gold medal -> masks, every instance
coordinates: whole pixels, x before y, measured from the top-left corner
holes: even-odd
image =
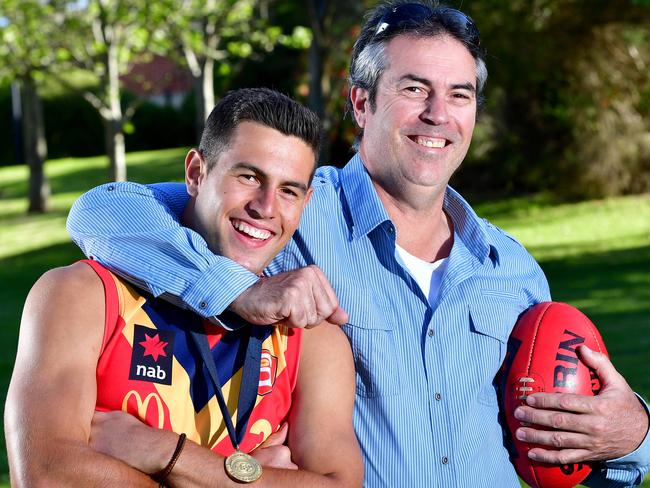
[[[261,477],[262,473],[262,467],[257,460],[250,455],[237,450],[225,459],[225,469],[229,477],[235,481],[243,483],[249,483],[255,481]]]

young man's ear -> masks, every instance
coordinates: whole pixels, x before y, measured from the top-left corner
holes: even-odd
[[[369,110],[368,91],[357,86],[352,86],[350,93],[350,97],[354,113],[355,120],[360,128],[364,128],[365,124],[367,111]]]
[[[197,149],[191,149],[186,156],[185,161],[185,180],[187,191],[190,196],[196,197],[198,193],[198,189],[201,182],[207,172],[207,165],[203,157]]]

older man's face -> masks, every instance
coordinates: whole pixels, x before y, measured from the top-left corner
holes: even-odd
[[[430,38],[421,38],[404,35],[392,39],[387,46],[388,66],[380,78],[374,113],[371,109],[364,89],[352,94],[358,124],[365,129],[360,148],[361,155],[376,185],[394,196],[401,194],[408,195],[419,192],[431,194],[432,187],[443,188],[466,155],[470,144],[476,117],[476,63],[470,53],[460,42],[446,35]]]

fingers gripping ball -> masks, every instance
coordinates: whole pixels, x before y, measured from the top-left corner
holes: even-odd
[[[600,389],[600,382],[596,375],[579,360],[576,350],[579,345],[585,345],[595,351],[607,354],[602,338],[593,323],[581,312],[567,303],[545,302],[533,306],[520,317],[511,334],[506,358],[503,368],[503,387],[501,391],[501,399],[508,432],[511,458],[518,474],[526,483],[537,488],[570,488],[582,482],[591,471],[591,467],[585,463],[565,465],[553,465],[530,460],[527,455],[529,450],[536,446],[515,439],[515,431],[524,424],[514,417],[514,410],[525,402],[526,396],[536,392],[570,393],[594,396]]]

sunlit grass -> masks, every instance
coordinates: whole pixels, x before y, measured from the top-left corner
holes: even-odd
[[[28,170],[26,166],[16,166],[0,168],[0,259],[5,258],[54,244],[69,242],[69,237],[65,229],[65,220],[70,207],[76,198],[85,190],[102,183],[106,182],[108,161],[106,157],[91,157],[89,158],[67,158],[49,161],[46,165],[46,171],[52,187],[51,211],[46,214],[27,215],[28,204],[26,199]],[[127,155],[127,165],[130,178],[136,181],[148,182],[168,180],[182,180],[185,149],[164,149],[166,150],[135,152]]]
[[[515,199],[479,205],[478,210],[495,224],[503,228],[523,242],[535,257],[540,260],[580,255],[586,253],[609,251],[645,246],[650,243],[650,195],[641,195],[569,204],[554,205],[539,198],[529,200]]]

